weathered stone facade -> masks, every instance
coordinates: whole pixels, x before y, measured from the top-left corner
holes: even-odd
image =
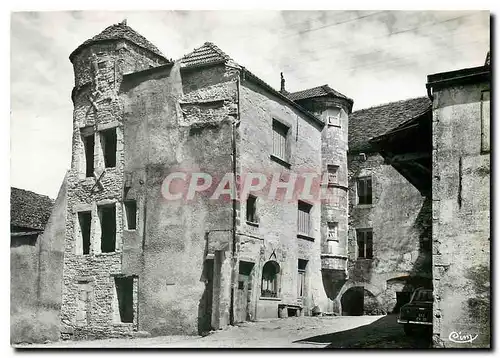
[[[110,38],[88,41],[70,56],[75,68],[73,153],[71,170],[68,175],[68,194],[61,316],[61,336],[65,339],[84,339],[102,337],[133,336],[143,331],[153,335],[201,333],[237,322],[296,314],[312,314],[313,309],[325,312],[333,308],[324,287],[325,268],[339,270],[345,277],[347,230],[347,120],[353,103],[337,92],[322,100],[324,108],[315,115],[276,91],[222,53],[215,45],[208,43],[175,63],[169,62],[144,41],[134,42],[135,35],[124,38],[115,35],[134,31],[120,23]],[[298,233],[298,201],[277,199],[256,193],[255,212],[258,222],[248,222],[246,196],[233,201],[227,193],[215,200],[210,197],[217,190],[215,181],[227,178],[243,178],[249,173],[261,173],[269,180],[278,173],[280,186],[290,178],[308,172],[320,175],[329,163],[338,165],[339,173],[335,208],[324,208],[319,201],[309,201],[308,234]],[[206,191],[178,200],[166,199],[171,194],[165,180],[171,173],[186,173],[186,179],[199,173],[208,173],[215,180]],[[288,128],[286,161],[273,156],[273,121],[278,121]],[[338,249],[329,252],[326,237],[326,219],[338,221]],[[325,128],[325,108],[342,107],[341,128]],[[108,165],[106,132],[111,128],[116,134],[116,163]],[[119,285],[129,281],[128,303],[132,310],[125,321],[124,300]],[[79,220],[84,213],[91,218],[89,245]],[[112,251],[104,245],[107,226],[114,218]],[[135,220],[128,217],[126,205],[130,200],[136,203]],[[266,264],[274,267],[274,279],[263,278]],[[93,163],[88,162],[89,142],[93,149]],[[333,263],[322,263],[322,252]],[[276,291],[269,295],[268,285],[275,285]],[[132,229],[128,228],[130,219],[137,223]],[[114,216],[110,219],[103,210],[109,210]]]
[[[431,287],[431,266],[430,227],[431,201],[397,171],[390,163],[385,160],[369,142],[370,138],[380,135],[394,128],[415,116],[429,111],[430,101],[425,98],[415,98],[410,100],[395,102],[355,112],[351,115],[350,123],[348,164],[349,202],[348,266],[348,281],[340,288],[336,300],[341,313],[347,315],[374,314],[398,312],[400,306],[408,301],[413,290],[421,286]],[[360,201],[360,180],[369,180],[369,199],[366,203]],[[370,232],[370,242],[365,241],[362,236],[364,232]],[[360,245],[371,249],[360,254]]]
[[[417,287],[430,284],[431,274],[430,232],[427,223],[431,213],[430,202],[412,185],[377,153],[349,153],[349,191],[350,195],[349,210],[349,280],[339,293],[339,300],[349,288],[361,286],[375,296],[379,305],[375,311],[389,313],[398,309],[404,302],[397,302],[397,292],[403,292],[402,301],[409,299],[408,294],[404,296],[404,292],[410,293]],[[373,259],[358,258],[357,230],[371,228],[373,233]],[[372,177],[372,204],[357,204],[357,180],[361,177]],[[363,313],[373,313],[365,309]]]
[[[491,73],[489,65],[485,66],[432,75],[428,76],[428,88],[432,91],[433,103],[433,186],[432,237],[434,297],[434,344],[438,347],[468,348],[473,347],[489,347],[491,338],[490,325],[490,284],[490,248],[491,244],[490,229],[490,100]],[[471,335],[468,339],[475,337],[472,342],[465,343],[459,342],[467,335]]]

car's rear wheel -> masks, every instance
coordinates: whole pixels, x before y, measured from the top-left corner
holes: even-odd
[[[414,333],[415,329],[414,329],[413,325],[408,324],[404,324],[404,331],[407,336],[412,336]]]

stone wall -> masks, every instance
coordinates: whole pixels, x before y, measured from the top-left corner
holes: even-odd
[[[50,217],[42,234],[27,238],[31,244],[18,237],[14,238],[11,244],[11,343],[57,341],[61,332],[59,331],[60,317],[63,259],[65,232],[65,217],[67,202],[65,177],[61,186]]]
[[[129,177],[130,193],[138,202],[140,223],[135,235],[127,234],[127,251],[123,256],[123,271],[139,275],[139,328],[155,335],[202,333],[213,326],[217,328],[229,323],[232,238],[232,203],[228,200],[210,200],[214,185],[204,193],[196,193],[192,199],[167,200],[164,195],[166,188],[163,180],[172,172],[187,172],[187,182],[192,172],[208,173],[215,179],[220,179],[227,173],[232,173],[231,141],[232,119],[235,114],[236,87],[234,81],[221,85],[213,73],[201,71],[196,76],[205,76],[206,81],[198,81],[195,74],[181,72],[178,63],[171,68],[149,73],[131,75],[122,86],[122,98],[124,102],[125,164],[125,175]],[[216,302],[216,313],[212,309],[211,300]],[[206,316],[213,317],[207,323]]]
[[[434,92],[433,109],[433,264],[434,298],[434,345],[455,348],[486,347],[490,346],[490,244],[490,152],[481,152],[481,92],[490,89],[487,82],[473,85],[451,87]],[[471,334],[478,337],[471,343],[456,343],[450,340],[450,335],[454,332],[461,335]],[[484,119],[487,123],[490,119],[488,112]]]
[[[349,178],[349,246],[348,250],[349,260],[349,281],[341,291],[338,298],[351,286],[363,286],[375,295],[383,311],[390,312],[396,307],[396,291],[410,290],[430,280],[431,274],[430,232],[429,228],[430,218],[430,200],[426,201],[415,187],[411,184],[391,166],[384,163],[383,158],[376,153],[350,153],[348,158]],[[373,259],[358,258],[356,229],[373,228]],[[372,205],[357,204],[357,177],[372,177]],[[393,285],[397,281],[401,281],[400,285]]]
[[[240,88],[240,123],[238,129],[238,142],[237,165],[239,173],[244,177],[249,173],[263,173],[269,185],[254,194],[258,197],[257,202],[258,225],[246,223],[246,197],[242,197],[238,213],[238,246],[239,258],[254,263],[250,303],[250,316],[256,319],[278,317],[278,304],[299,304],[303,306],[303,313],[308,315],[317,304],[324,311],[328,303],[321,279],[321,204],[317,201],[312,201],[310,237],[297,237],[297,228],[298,205],[297,196],[289,200],[284,198],[284,192],[278,189],[278,198],[268,198],[268,192],[270,183],[274,174],[281,176],[281,182],[287,182],[292,174],[300,175],[307,172],[320,173],[321,163],[321,127],[280,99],[275,95],[264,90],[250,81],[242,81]],[[278,298],[261,297],[262,270],[265,263],[270,260],[276,261],[280,267]],[[289,136],[287,140],[288,152],[287,163],[281,163],[271,158],[273,151],[273,118],[288,126]],[[306,272],[305,295],[301,302],[297,298],[298,271],[298,259],[307,260]]]
[[[119,101],[118,93],[124,73],[147,69],[158,65],[163,61],[153,54],[125,41],[106,41],[92,44],[82,49],[73,59],[75,75],[75,86],[72,96],[74,104],[72,157],[71,168],[67,177],[68,200],[65,220],[66,224],[66,235],[64,257],[63,284],[61,315],[61,336],[65,339],[72,338],[76,339],[97,338],[112,336],[129,335],[138,329],[137,323],[123,323],[115,322],[112,301],[116,291],[114,277],[122,274],[123,231],[124,155],[123,104]],[[98,205],[115,205],[116,243],[114,252],[102,253],[100,244],[101,236]],[[100,137],[101,130],[115,128],[117,137],[116,166],[109,168],[104,168],[104,152]],[[94,176],[85,177],[85,151],[81,129],[85,127],[90,128],[94,137]],[[79,211],[90,211],[92,217],[90,254],[82,255],[82,236],[78,222]],[[77,322],[77,314],[86,314],[85,321]],[[85,307],[79,307],[85,296]],[[133,316],[137,318],[137,310],[135,306]]]

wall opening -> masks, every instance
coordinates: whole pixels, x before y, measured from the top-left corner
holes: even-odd
[[[116,213],[115,204],[105,205],[98,206],[99,217],[101,226],[101,252],[114,252],[116,245]]]
[[[82,252],[84,255],[89,254],[90,250],[91,227],[91,213],[90,211],[86,211],[84,212],[79,212],[78,214],[78,218],[80,227],[82,242]]]
[[[298,201],[298,214],[297,229],[299,234],[304,234],[302,235],[310,236],[311,234],[311,226],[310,217],[312,206],[312,205],[302,201]]]
[[[123,323],[133,323],[134,314],[133,305],[133,277],[115,277],[115,284],[117,300],[118,300],[118,305],[120,320]]]
[[[109,128],[111,129],[104,130],[100,132],[102,150],[104,158],[104,163],[106,168],[111,168],[116,166],[117,139],[116,128]]]
[[[137,205],[136,200],[126,200],[124,203],[126,216],[125,214],[126,222],[126,228],[129,230],[134,230],[136,229],[137,219]]]
[[[306,268],[308,261],[302,259],[298,259],[298,267],[297,298],[301,299],[306,296]]]
[[[246,204],[246,218],[247,222],[256,223],[258,223],[257,211],[257,207],[256,203],[257,199],[256,197],[252,195],[248,195],[247,201]]]
[[[263,267],[262,273],[261,296],[264,297],[278,297],[278,277],[280,270],[279,264],[274,261],[267,261]]]
[[[95,142],[94,138],[93,127],[86,127],[81,130],[81,134],[84,147],[85,157],[85,164],[86,162],[85,173],[86,177],[92,177],[94,172],[94,146]]]

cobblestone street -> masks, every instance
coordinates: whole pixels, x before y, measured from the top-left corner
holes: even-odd
[[[402,327],[397,324],[395,314],[386,316],[350,316],[328,317],[297,317],[246,323],[213,333],[205,337],[181,336],[167,336],[147,338],[98,340],[94,341],[53,342],[45,344],[19,345],[19,348],[163,348],[307,348],[428,348],[429,342],[422,338],[409,338],[404,335]]]

